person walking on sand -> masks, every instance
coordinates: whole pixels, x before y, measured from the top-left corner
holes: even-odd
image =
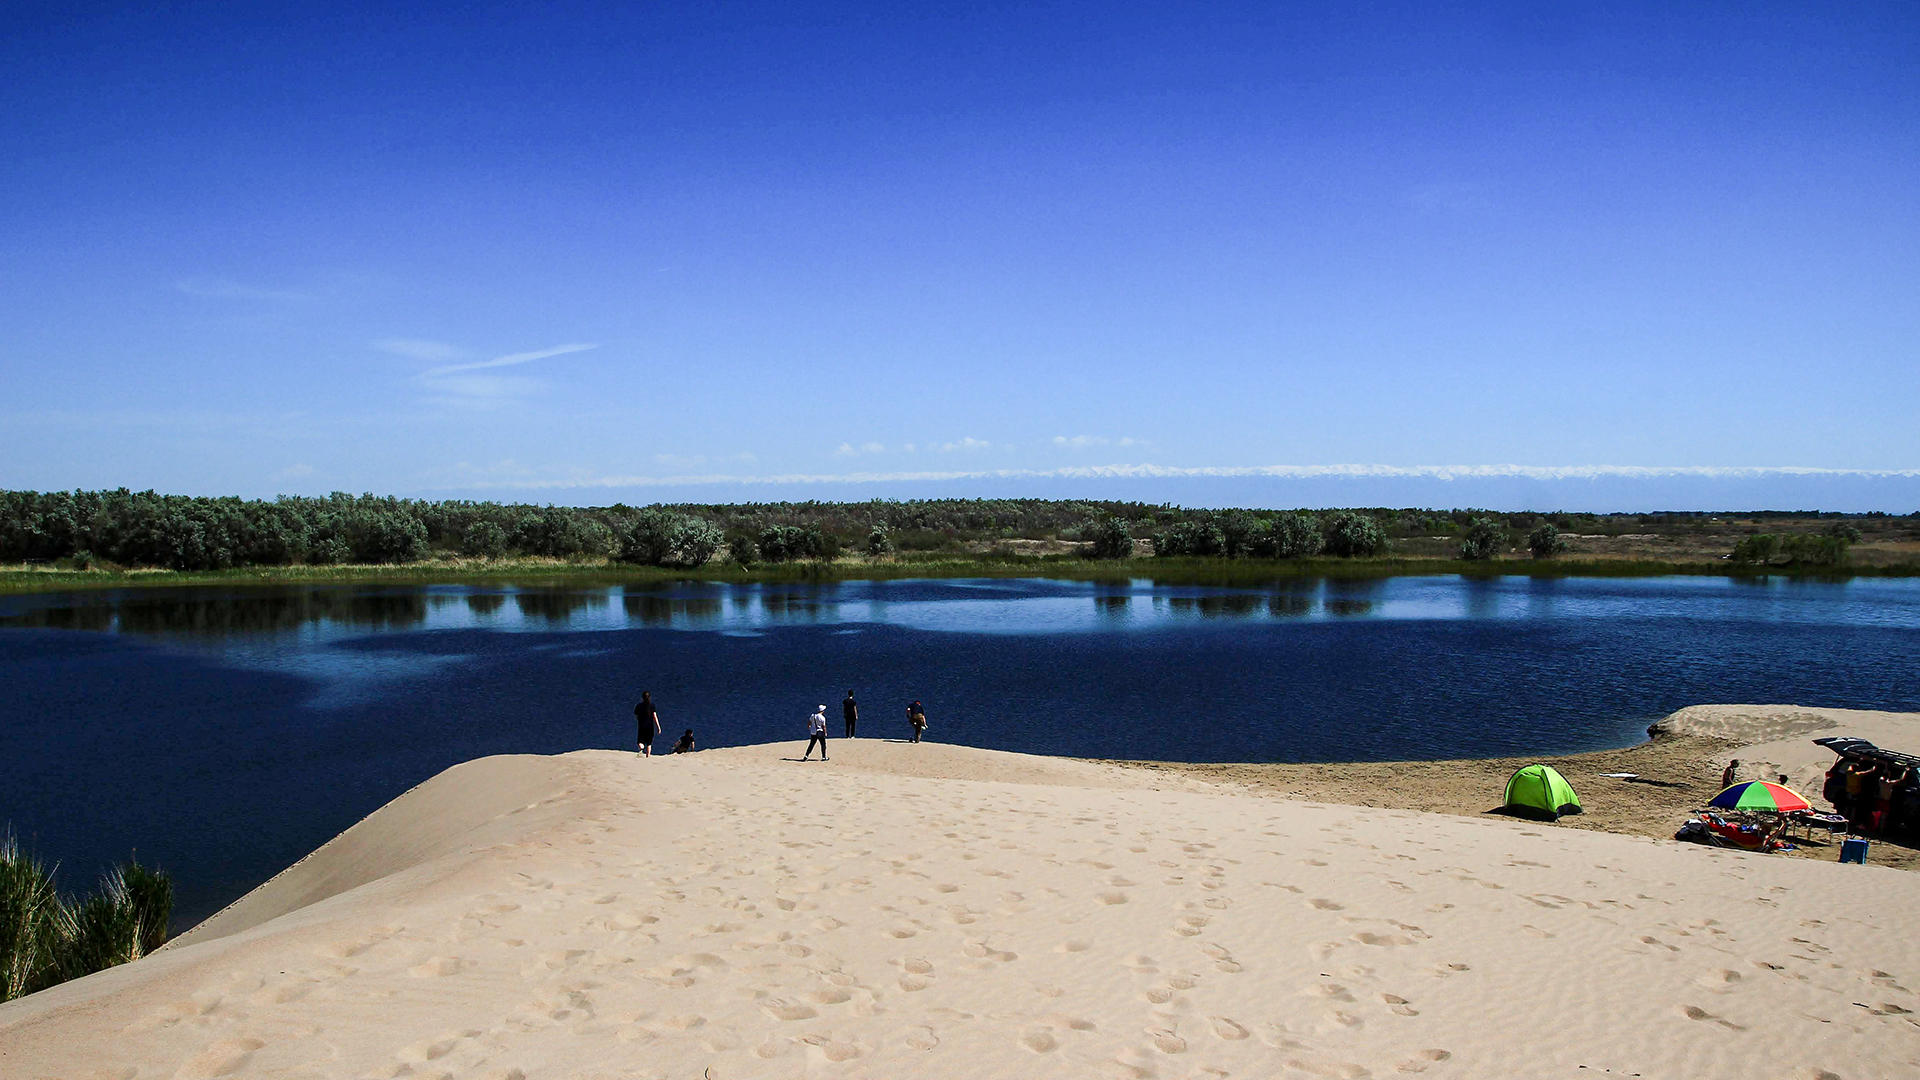
[[[1721,786],[1722,790],[1733,785],[1736,781],[1740,763],[1738,759],[1732,759],[1724,770],[1721,779]]]
[[[644,757],[650,757],[651,745],[662,731],[658,714],[650,698],[650,692],[643,691],[641,699],[634,709],[637,726],[638,752]]]
[[[850,739],[855,737],[858,714],[858,709],[853,690],[849,689],[842,705],[843,711],[845,737]]]
[[[809,726],[810,738],[802,760],[808,760],[816,742],[821,749],[823,762],[828,760],[826,743],[827,735],[827,723],[825,713],[826,705],[817,705],[815,712],[809,718]]]
[[[927,727],[927,719],[920,702],[915,700],[907,708],[907,717],[911,730],[910,742],[917,743],[922,742],[922,736]]]

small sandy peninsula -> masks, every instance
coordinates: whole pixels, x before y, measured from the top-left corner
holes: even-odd
[[[977,1077],[1791,1077],[1818,1080],[1920,1076],[1920,878],[1900,869],[1756,855],[1495,816],[1310,801],[1256,776],[1040,758],[943,745],[834,740],[831,762],[794,762],[800,744],[742,747],[648,760],[610,751],[474,760],[424,783],[152,957],[0,1006],[0,1077],[15,1078],[394,1077],[518,1078]],[[1776,707],[1722,707],[1675,720],[1708,751],[1763,745],[1819,763],[1812,720],[1893,745],[1920,732],[1920,716],[1845,716]],[[1591,805],[1610,793],[1573,775]]]

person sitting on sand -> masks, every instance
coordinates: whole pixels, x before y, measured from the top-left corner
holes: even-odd
[[[1738,768],[1740,764],[1739,759],[1733,759],[1725,768],[1720,781],[1722,790],[1732,786],[1736,781]]]
[[[671,752],[675,754],[695,751],[695,742],[692,729],[686,729],[683,734],[674,745]]]
[[[825,705],[818,705],[808,721],[810,736],[806,750],[803,754],[803,761],[809,759],[814,745],[818,744],[822,752],[822,761],[828,760],[826,744],[826,726]]]

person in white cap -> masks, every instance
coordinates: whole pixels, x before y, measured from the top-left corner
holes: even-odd
[[[821,749],[823,761],[828,760],[826,744],[826,705],[818,705],[809,719],[810,739],[802,760],[808,760],[816,742]]]

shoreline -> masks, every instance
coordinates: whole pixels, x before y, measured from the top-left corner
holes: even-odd
[[[1398,577],[1436,576],[1561,578],[1722,577],[1734,580],[1842,581],[1920,577],[1920,563],[1810,567],[1733,565],[1723,562],[1630,559],[1536,559],[1513,557],[1479,560],[1386,557],[1382,558],[1278,560],[1143,557],[1123,560],[1100,560],[1058,555],[986,555],[872,560],[858,557],[839,561],[670,569],[613,563],[542,560],[440,560],[419,563],[234,568],[220,571],[145,569],[72,570],[18,565],[0,567],[0,596],[111,589],[213,586],[268,587],[315,585],[529,585],[560,586],[667,585],[675,583],[774,584],[925,579],[1033,577],[1086,581],[1118,581],[1144,577],[1161,583],[1245,587],[1305,578],[1364,581]]]
[[[1734,739],[1692,735],[1659,735],[1630,747],[1572,754],[1424,761],[1279,764],[1113,761],[1118,765],[1151,773],[1176,774],[1243,787],[1251,792],[1318,803],[1473,817],[1498,816],[1505,782],[1514,770],[1529,764],[1550,764],[1565,776],[1583,800],[1584,813],[1560,817],[1554,827],[1669,841],[1682,823],[1718,791],[1721,770],[1730,758],[1748,762],[1751,746]],[[1905,871],[1920,871],[1920,850],[1873,838],[1873,863]],[[1774,854],[1830,862],[1837,856],[1838,840],[1795,838],[1796,850]],[[1819,805],[1820,783],[1790,785]],[[1742,769],[1743,779],[1762,779],[1760,768]],[[1635,780],[1609,778],[1602,773],[1637,773]],[[1808,741],[1808,749],[1834,757]]]

